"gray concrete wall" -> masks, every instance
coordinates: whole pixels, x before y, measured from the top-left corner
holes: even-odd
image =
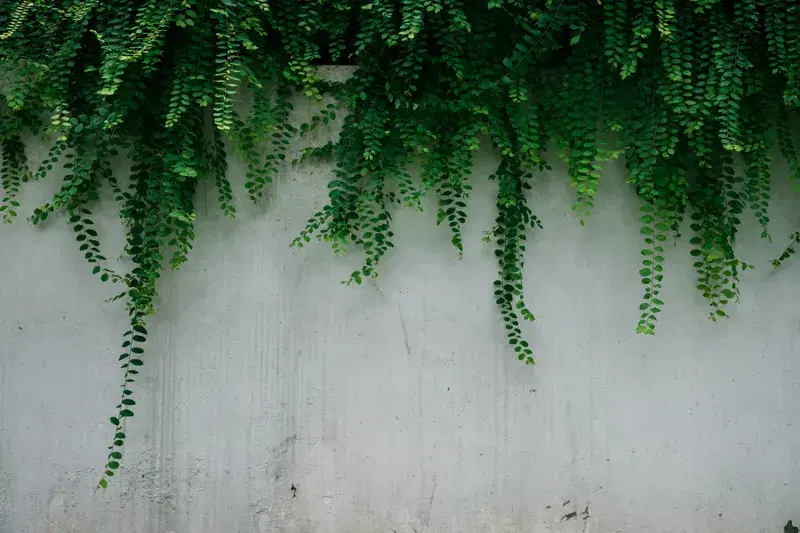
[[[326,198],[327,165],[286,169],[261,207],[249,207],[240,193],[237,221],[221,219],[211,184],[200,185],[196,246],[183,270],[166,274],[138,394],[138,411],[127,427],[130,438],[120,473],[106,491],[93,495],[111,429],[107,420],[118,393],[117,345],[127,322],[122,304],[103,304],[114,291],[92,276],[63,220],[36,229],[22,220],[0,231],[0,533],[225,533],[692,532],[778,533],[789,518],[800,519],[800,313],[800,260],[773,274],[769,262],[799,218],[782,163],[777,164],[772,212],[775,245],[758,239],[758,229],[749,215],[738,246],[742,257],[758,267],[744,276],[742,301],[729,320],[713,325],[697,292],[685,242],[668,251],[664,309],[656,338],[634,336],[640,294],[638,204],[617,161],[606,169],[596,211],[583,229],[569,211],[574,198],[562,164],[539,178],[529,198],[546,229],[531,236],[526,265],[526,296],[539,321],[526,327],[539,359],[536,368],[521,367],[506,347],[500,316],[492,301],[493,253],[480,237],[492,225],[494,186],[485,179],[497,160],[487,151],[478,156],[462,261],[458,262],[446,228],[435,228],[433,213],[396,212],[396,249],[387,256],[377,282],[349,288],[338,283],[360,264],[359,252],[337,259],[322,243],[294,252],[287,245]],[[113,205],[107,202],[97,213],[108,257],[120,252],[123,234]],[[52,180],[24,188],[25,216],[59,184]],[[41,160],[47,146],[33,141],[30,158]],[[231,157],[231,176],[241,182],[242,166]],[[310,141],[322,143],[332,132],[322,132]],[[308,116],[309,104],[302,102],[297,116]]]

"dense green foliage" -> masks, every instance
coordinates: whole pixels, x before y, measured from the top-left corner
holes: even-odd
[[[511,345],[521,361],[534,362],[519,321],[534,319],[522,295],[525,241],[529,228],[540,227],[526,194],[532,175],[547,167],[547,148],[566,160],[577,197],[574,209],[582,222],[592,209],[603,162],[622,155],[641,202],[643,297],[638,332],[652,335],[660,309],[665,243],[688,217],[699,291],[710,301],[710,318],[726,317],[726,305],[738,298],[739,272],[749,267],[735,255],[734,242],[744,210],[751,209],[768,239],[771,155],[776,146],[796,178],[800,173],[790,122],[800,100],[800,3],[791,0],[0,0],[0,147],[2,151],[2,215],[7,222],[16,217],[21,182],[43,179],[55,167],[67,169],[59,192],[30,217],[35,225],[64,210],[94,274],[119,286],[131,317],[119,358],[125,373],[120,402],[112,422],[116,430],[100,486],[120,467],[125,418],[133,416],[132,390],[147,337],[146,317],[154,311],[159,276],[167,265],[177,268],[186,261],[193,242],[195,190],[200,179],[215,182],[222,213],[235,217],[234,193],[226,176],[227,141],[246,165],[246,192],[256,202],[288,161],[286,151],[292,136],[331,121],[342,106],[348,110],[338,142],[307,150],[300,157],[331,156],[336,164],[328,201],[292,244],[301,247],[316,235],[341,252],[354,243],[365,251],[365,263],[347,282],[376,276],[379,263],[392,244],[392,205],[420,208],[424,196],[436,194],[439,222],[447,225],[459,255],[463,248],[461,230],[471,189],[472,154],[487,140],[502,157],[491,179],[497,182],[497,222],[485,239],[494,243],[499,268],[493,289]],[[125,251],[134,268],[117,273],[103,255],[90,210],[103,186],[113,190],[128,230]],[[319,103],[319,115],[299,128],[290,124],[290,95],[298,89]],[[45,161],[29,168],[22,141],[30,134],[46,134],[54,141]],[[313,66],[324,62],[357,65],[353,78],[340,85],[323,81]],[[120,153],[133,161],[130,178],[118,184],[108,159]],[[233,99],[243,85],[251,89],[253,103],[240,113]],[[800,237],[797,232],[775,265],[791,256]],[[411,175],[411,164],[420,166],[419,180]],[[327,93],[338,103],[322,105]]]

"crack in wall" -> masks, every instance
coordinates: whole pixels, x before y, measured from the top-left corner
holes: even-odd
[[[411,351],[407,329],[404,317],[402,310],[398,301],[395,301],[398,311],[400,319],[403,334],[404,338],[404,345],[408,356],[411,356]]]

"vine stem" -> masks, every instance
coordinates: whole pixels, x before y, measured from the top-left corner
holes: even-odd
[[[550,27],[563,6],[564,0],[561,0],[558,7],[542,33],[535,43],[528,50],[519,61],[500,78],[494,82],[494,86],[505,79],[518,68],[521,64],[525,62],[527,58],[533,50],[537,48],[540,43],[550,30]]]
[[[112,444],[109,448],[109,452],[102,476],[94,490],[105,488],[107,484],[107,478],[113,475],[113,471],[120,465],[114,459],[113,455],[124,447],[126,419],[133,415],[123,413],[127,409],[124,403],[126,396],[127,386],[131,379],[132,372],[139,373],[131,368],[133,365],[131,361],[138,355],[134,352],[137,342],[134,338],[138,333],[145,338],[146,330],[143,325],[143,319],[141,314],[134,312],[131,318],[131,329],[123,335],[123,338],[130,336],[129,345],[126,352],[119,359],[125,361],[124,366],[125,370],[119,404],[118,403],[116,420]]]

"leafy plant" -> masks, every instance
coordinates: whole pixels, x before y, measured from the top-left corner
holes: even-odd
[[[523,285],[525,243],[530,228],[540,228],[528,190],[532,179],[548,166],[551,149],[568,163],[568,177],[576,191],[575,211],[582,225],[591,213],[603,163],[624,154],[629,180],[641,199],[641,315],[636,331],[652,335],[664,303],[665,245],[688,218],[698,290],[709,300],[711,320],[726,317],[729,304],[738,299],[740,274],[749,267],[735,253],[737,230],[745,210],[751,210],[768,239],[771,152],[777,146],[795,179],[800,178],[796,144],[790,125],[800,103],[800,3],[785,0],[163,0],[0,0],[0,146],[2,152],[0,213],[7,223],[17,217],[21,183],[45,179],[60,165],[65,171],[59,192],[32,212],[31,223],[42,224],[56,212],[65,211],[80,250],[99,279],[118,285],[130,317],[119,358],[124,375],[102,487],[119,468],[125,439],[125,419],[133,416],[135,381],[148,335],[145,323],[156,307],[159,279],[165,267],[178,268],[188,259],[194,237],[194,193],[200,180],[213,180],[223,214],[235,217],[234,195],[226,174],[226,140],[245,164],[247,197],[257,202],[282,171],[291,137],[326,124],[347,110],[338,142],[304,150],[295,163],[310,157],[333,158],[335,169],[327,204],[311,217],[293,245],[303,246],[316,236],[341,253],[354,244],[365,250],[365,262],[345,283],[377,277],[381,260],[393,245],[392,215],[395,204],[421,209],[424,196],[437,197],[437,223],[447,225],[457,257],[464,251],[462,232],[474,180],[471,155],[487,141],[500,155],[499,167],[489,178],[497,183],[497,217],[485,240],[493,240],[499,269],[493,288],[511,347],[522,362],[535,363],[521,323],[533,319]],[[127,230],[125,253],[134,263],[130,272],[116,272],[104,257],[91,210],[104,186],[112,189]],[[25,156],[24,139],[38,133],[55,139],[46,157],[34,171]],[[299,90],[320,107],[308,124],[292,125],[290,95]],[[314,66],[331,62],[357,65],[355,73],[346,83],[327,83]],[[111,171],[110,158],[120,153],[132,161],[129,183],[121,185]],[[233,104],[243,86],[254,98],[245,111]],[[774,265],[789,259],[800,239],[797,231]],[[421,172],[416,180],[409,169],[418,163]]]

